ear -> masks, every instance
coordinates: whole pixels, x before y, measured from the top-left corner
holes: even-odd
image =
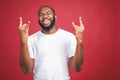
[[[57,16],[55,14],[55,20],[57,20]]]

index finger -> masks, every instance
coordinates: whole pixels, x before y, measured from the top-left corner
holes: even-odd
[[[77,25],[74,24],[76,23],[72,22],[72,24],[75,30],[77,30]]]
[[[19,26],[22,26],[22,17],[20,17],[20,22]]]

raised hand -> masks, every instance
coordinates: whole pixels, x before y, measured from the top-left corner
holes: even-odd
[[[85,28],[82,22],[82,20],[80,16],[79,19],[80,25],[79,26],[74,24],[74,22],[72,22],[72,24],[75,30],[75,35],[78,42],[82,43],[83,41],[83,37]]]
[[[23,24],[22,21],[22,17],[20,17],[20,21],[18,30],[20,35],[21,40],[26,40],[28,38],[28,34],[30,23],[30,21],[28,21],[28,22]]]

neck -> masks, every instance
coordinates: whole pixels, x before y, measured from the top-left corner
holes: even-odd
[[[58,28],[54,26],[51,30],[47,31],[42,29],[41,33],[42,32],[45,34],[54,34],[58,29]]]

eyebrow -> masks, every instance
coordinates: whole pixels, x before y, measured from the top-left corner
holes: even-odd
[[[46,13],[52,12],[53,13],[52,11],[47,11]],[[40,12],[40,14],[45,14],[41,12]]]

